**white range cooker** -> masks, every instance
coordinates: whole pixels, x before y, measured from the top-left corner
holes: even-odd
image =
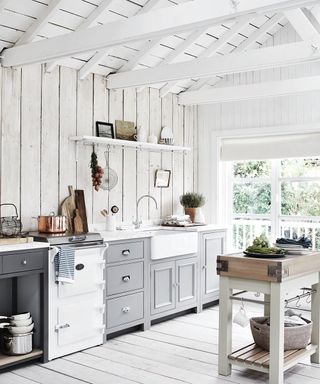
[[[103,344],[105,327],[104,320],[105,316],[104,293],[105,286],[104,277],[104,271],[105,265],[104,254],[107,247],[99,233],[88,233],[79,235],[67,234],[52,234],[32,233],[36,241],[46,241],[50,243],[48,280],[49,292],[48,315],[48,352],[49,360],[91,347]],[[75,275],[73,284],[63,283],[56,283],[54,257],[58,248],[73,247],[75,251]]]

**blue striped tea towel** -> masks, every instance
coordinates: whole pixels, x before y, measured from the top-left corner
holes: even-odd
[[[54,256],[55,274],[57,283],[74,283],[75,258],[75,252],[74,248],[63,247],[65,248],[57,248],[59,249],[58,253]]]

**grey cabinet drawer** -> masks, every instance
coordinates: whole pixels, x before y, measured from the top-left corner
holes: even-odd
[[[115,267],[107,266],[106,289],[107,295],[111,295],[125,292],[138,289],[143,288],[143,262],[138,262],[129,264],[114,266]]]
[[[1,255],[0,257],[0,275],[2,272],[2,266],[3,260],[2,262],[3,259]]]
[[[23,252],[3,256],[3,273],[7,273],[20,272],[32,270],[43,269],[43,251],[35,251],[31,253],[27,253]]]
[[[107,300],[107,328],[111,328],[138,320],[143,319],[144,315],[143,306],[143,292],[124,296],[123,297],[112,299]]]
[[[140,241],[136,242],[129,242],[118,244],[111,244],[107,250],[107,263],[117,262],[122,261],[137,259],[143,258],[144,254],[143,241]]]

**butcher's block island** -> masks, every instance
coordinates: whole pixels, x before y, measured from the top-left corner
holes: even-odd
[[[311,252],[306,255],[293,256],[289,255],[279,258],[258,258],[248,257],[241,253],[219,256],[217,258],[217,272],[220,276],[220,295],[219,332],[219,374],[226,376],[230,375],[232,364],[264,372],[269,373],[269,383],[274,384],[283,384],[283,372],[299,362],[303,357],[311,356],[311,362],[319,364],[320,360],[319,351],[320,331],[319,333],[320,301],[319,275],[320,269],[320,252]],[[232,352],[232,300],[233,290],[241,290],[264,293],[264,316],[270,316],[270,341],[269,352],[263,351],[254,343]],[[310,344],[304,349],[284,351],[284,324],[285,300],[286,294],[306,286],[312,286],[311,317],[313,324]]]

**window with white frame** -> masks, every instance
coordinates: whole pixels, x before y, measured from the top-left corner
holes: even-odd
[[[233,191],[232,195],[233,203],[233,247],[237,249],[244,249],[251,243],[254,237],[264,234],[273,242],[277,237],[296,238],[304,235],[312,239],[313,249],[320,249],[320,158],[300,158],[294,159],[249,161],[233,162]]]

